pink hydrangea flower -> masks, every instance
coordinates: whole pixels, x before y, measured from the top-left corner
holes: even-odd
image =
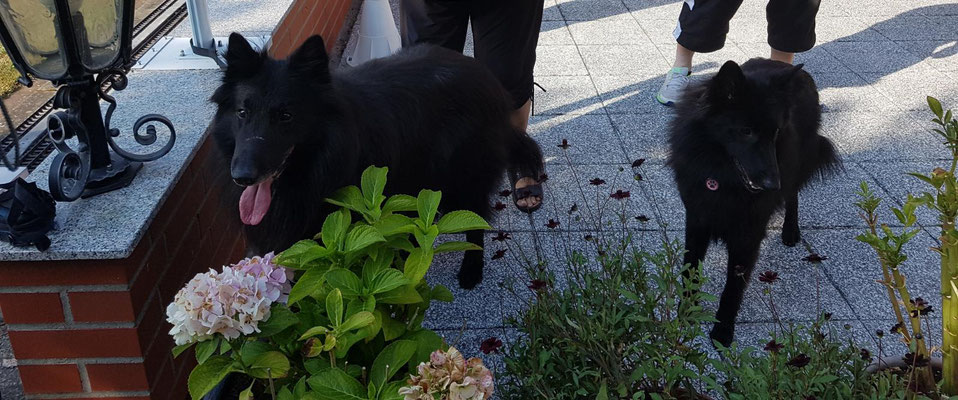
[[[178,345],[198,342],[210,339],[217,333],[230,340],[259,332],[258,324],[269,318],[271,305],[276,302],[285,302],[291,287],[290,281],[291,273],[272,263],[272,252],[264,257],[256,257],[245,259],[229,267],[224,267],[222,273],[212,270],[198,274],[177,293],[173,301],[167,308],[167,321],[174,326],[169,332]]]

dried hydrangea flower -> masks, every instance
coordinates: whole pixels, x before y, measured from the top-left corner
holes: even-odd
[[[418,376],[411,376],[407,383],[410,385],[400,389],[399,394],[404,396],[404,400],[484,400],[490,398],[494,390],[494,378],[492,373],[479,358],[471,358],[467,360],[456,348],[450,347],[448,351],[437,350],[431,354],[429,363],[420,363],[417,369]]]

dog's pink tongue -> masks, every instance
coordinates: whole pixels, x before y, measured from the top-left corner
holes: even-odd
[[[271,187],[272,179],[268,179],[264,181],[246,188],[242,194],[239,203],[239,209],[242,222],[247,225],[257,225],[261,222],[268,211],[271,201]]]

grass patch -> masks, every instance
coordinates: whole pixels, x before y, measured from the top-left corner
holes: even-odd
[[[16,80],[21,76],[15,68],[12,62],[8,56],[5,49],[0,45],[0,97],[6,97],[20,86]]]

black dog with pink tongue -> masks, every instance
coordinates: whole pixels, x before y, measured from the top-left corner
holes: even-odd
[[[325,45],[319,35],[310,38],[286,60],[275,60],[255,51],[240,34],[231,34],[223,83],[211,97],[218,109],[210,128],[221,152],[229,161],[232,180],[245,189],[239,197],[239,217],[245,225],[250,254],[284,250],[297,241],[310,238],[319,232],[327,214],[335,209],[323,200],[341,187],[358,184],[362,171],[372,165],[390,167],[386,194],[417,194],[422,188],[442,191],[441,210],[470,210],[487,219],[493,216],[489,200],[500,184],[506,170],[522,176],[540,177],[543,171],[541,151],[533,140],[510,125],[511,99],[491,72],[471,58],[438,47],[420,46],[405,49],[392,56],[370,61],[357,67],[331,71]],[[459,273],[460,286],[471,289],[482,280],[483,252],[467,252]],[[467,232],[468,241],[483,246],[483,232]]]

